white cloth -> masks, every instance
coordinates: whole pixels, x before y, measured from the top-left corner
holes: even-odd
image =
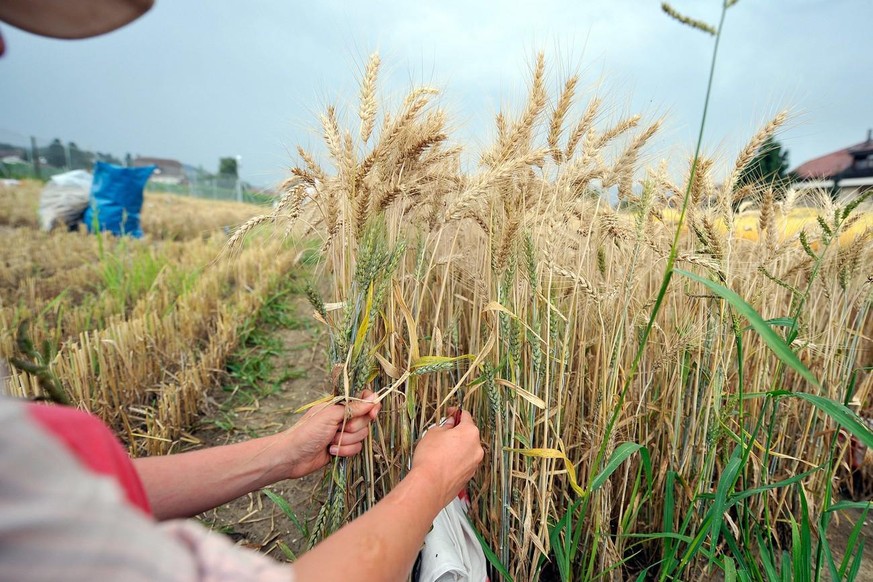
[[[433,527],[426,537],[422,551],[418,582],[482,582],[487,580],[487,566],[485,557],[480,544],[466,516],[466,504],[460,498],[456,498],[439,513],[434,522]]]
[[[82,170],[77,170],[53,176],[43,189],[40,197],[39,214],[41,226],[46,232],[57,226],[67,226],[75,224],[81,217],[88,205],[93,176],[89,172]]]

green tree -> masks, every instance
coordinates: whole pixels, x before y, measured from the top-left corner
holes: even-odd
[[[738,180],[737,187],[742,187],[749,184],[772,185],[778,189],[786,188],[790,180],[788,175],[789,159],[789,152],[783,149],[782,145],[771,136],[762,144],[753,158],[742,171]]]
[[[123,165],[121,160],[112,154],[108,153],[96,152],[96,160],[105,162],[120,166]]]
[[[45,150],[45,157],[48,165],[57,168],[62,168],[66,167],[66,154],[65,149],[61,141],[56,138],[51,143]]]
[[[90,169],[94,161],[94,155],[92,152],[80,149],[75,142],[70,142],[68,145],[68,149],[71,169]]]
[[[237,161],[235,157],[221,157],[219,165],[219,175],[226,177],[237,177],[238,175]]]

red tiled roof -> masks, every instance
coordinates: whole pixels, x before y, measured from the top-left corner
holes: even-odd
[[[136,167],[155,165],[160,169],[162,174],[174,176],[182,176],[183,174],[182,164],[178,160],[150,157],[139,157],[131,161],[131,166]]]
[[[135,166],[156,165],[162,167],[181,167],[181,163],[179,161],[172,159],[149,157],[138,157],[132,160],[131,165]]]
[[[829,178],[851,167],[853,163],[853,158],[852,153],[864,150],[873,145],[869,140],[849,147],[808,161],[797,167],[794,171],[801,180],[809,180]]]
[[[808,161],[797,167],[794,171],[800,179],[807,180],[826,178],[833,176],[845,170],[851,166],[853,161],[853,157],[849,152],[850,148],[846,148]]]

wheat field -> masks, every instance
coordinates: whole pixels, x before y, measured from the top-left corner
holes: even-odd
[[[98,415],[115,429],[133,454],[156,454],[176,450],[186,431],[199,416],[207,390],[218,382],[227,357],[236,346],[238,328],[253,316],[280,279],[289,272],[294,258],[277,252],[282,243],[268,241],[247,247],[236,262],[215,262],[227,240],[225,232],[262,210],[255,206],[199,200],[147,192],[143,212],[144,240],[119,239],[109,235],[91,236],[83,232],[40,232],[36,210],[41,185],[32,181],[19,187],[0,190],[0,245],[4,250],[4,266],[0,280],[0,357],[12,363],[6,389],[13,394],[28,397],[55,396]]]
[[[364,387],[375,389],[384,407],[361,458],[332,464],[311,529],[313,544],[371,506],[404,477],[418,437],[452,405],[471,410],[480,427],[487,457],[470,485],[471,514],[497,579],[680,580],[711,572],[744,572],[748,580],[771,580],[770,571],[832,558],[834,578],[848,579],[854,554],[832,556],[824,534],[841,496],[863,498],[857,477],[870,467],[851,462],[858,443],[873,442],[861,419],[871,407],[873,347],[873,221],[858,202],[838,205],[825,196],[814,207],[798,205],[797,194],[763,184],[738,186],[738,178],[761,144],[787,120],[783,113],[768,121],[728,167],[718,168],[706,155],[695,157],[685,176],[670,176],[667,163],[651,166],[646,144],[658,133],[662,120],[611,116],[602,96],[579,102],[579,78],[570,76],[553,95],[542,54],[535,61],[524,105],[496,115],[493,144],[473,153],[451,139],[450,118],[433,87],[416,87],[392,110],[379,101],[379,56],[371,57],[362,79],[357,112],[328,107],[321,117],[324,154],[302,150],[277,204],[264,215],[258,208],[148,195],[144,215],[152,240],[129,241],[71,233],[38,233],[33,208],[37,185],[0,193],[0,240],[9,253],[0,284],[0,356],[14,363],[8,389],[26,397],[55,392],[111,423],[135,454],[175,451],[235,342],[238,328],[293,266],[301,244],[319,246],[321,261],[307,295],[328,339],[330,398],[348,402]],[[241,223],[228,239],[222,227]]]
[[[311,544],[368,508],[402,479],[419,435],[453,404],[470,409],[481,427],[487,458],[470,487],[473,521],[491,552],[495,572],[508,579],[686,579],[702,571],[761,568],[763,557],[789,549],[792,529],[803,514],[803,531],[817,534],[838,487],[851,487],[846,419],[870,406],[873,319],[870,314],[873,285],[873,222],[853,204],[837,207],[828,198],[815,208],[794,208],[796,196],[764,185],[737,187],[737,178],[760,146],[787,118],[780,113],[753,137],[716,187],[712,161],[700,157],[684,183],[674,181],[663,168],[642,168],[643,153],[661,120],[608,119],[600,97],[576,105],[577,77],[566,78],[558,95],[548,95],[545,60],[540,54],[533,69],[527,102],[516,112],[498,113],[494,142],[479,154],[478,171],[461,170],[462,147],[449,139],[448,117],[432,87],[414,88],[396,110],[382,111],[377,103],[378,55],[372,58],[363,77],[358,115],[328,107],[321,120],[329,167],[305,149],[274,212],[249,220],[230,241],[231,248],[263,227],[319,239],[324,255],[321,274],[331,289],[309,289],[315,316],[327,329],[334,398],[347,401],[365,386],[375,389],[385,408],[362,459],[334,463],[313,532]],[[688,190],[683,227],[677,234],[678,202]],[[736,213],[739,201],[754,200],[753,213]],[[674,277],[664,293],[658,293],[667,267]]]

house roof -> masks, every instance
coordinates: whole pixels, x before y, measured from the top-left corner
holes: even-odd
[[[796,168],[794,172],[800,179],[807,180],[825,178],[831,177],[851,167],[853,161],[853,157],[849,150],[852,148],[847,148],[807,161]]]
[[[850,168],[853,164],[854,157],[865,152],[873,151],[873,138],[869,131],[867,140],[854,145],[805,162],[796,168],[793,172],[802,180],[813,180],[833,177]]]
[[[154,165],[158,167],[163,175],[184,176],[182,165],[178,160],[149,157],[139,157],[131,161],[131,165],[135,167],[142,166]]]
[[[848,148],[849,153],[855,156],[868,153],[873,152],[873,138],[869,137],[866,141],[856,145]]]

